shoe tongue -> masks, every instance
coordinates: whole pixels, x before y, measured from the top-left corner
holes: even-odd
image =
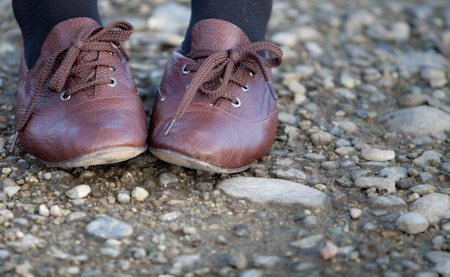
[[[100,27],[99,23],[91,18],[80,17],[66,20],[56,25],[51,31],[44,42],[41,51],[41,55],[46,51],[54,53],[62,49],[66,49],[70,47],[73,40],[77,38],[82,29],[89,27]]]
[[[206,20],[202,20],[195,24],[191,33],[191,51],[194,51],[204,49],[226,50],[235,48],[252,43],[241,29],[235,25],[227,21],[216,19],[208,19]]]

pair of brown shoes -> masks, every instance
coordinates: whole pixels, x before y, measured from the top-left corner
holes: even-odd
[[[185,56],[180,48],[170,56],[157,96],[148,132],[144,109],[133,78],[126,62],[129,58],[119,43],[128,39],[134,28],[126,21],[116,21],[105,27],[99,26],[97,22],[88,18],[73,18],[60,23],[53,28],[43,45],[40,56],[32,68],[28,69],[23,58],[19,71],[19,85],[16,113],[17,134],[24,149],[48,166],[75,167],[119,162],[135,157],[146,150],[148,141],[150,153],[167,162],[200,170],[231,173],[245,170],[254,161],[262,157],[270,148],[274,139],[277,121],[276,96],[272,86],[269,68],[281,64],[281,51],[277,46],[265,42],[251,43],[241,29],[226,21],[214,19],[199,21],[192,30],[191,53]],[[261,57],[257,51],[271,51],[276,57],[272,59]]]

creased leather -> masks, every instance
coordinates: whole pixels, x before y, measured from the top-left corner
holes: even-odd
[[[164,134],[186,91],[186,87],[191,81],[195,73],[182,74],[181,70],[184,64],[200,62],[191,60],[183,55],[180,47],[169,58],[161,84],[155,102],[149,130],[149,145],[151,149],[159,149],[172,151],[210,164],[225,169],[234,169],[246,166],[265,155],[273,143],[278,119],[277,106],[263,77],[259,67],[254,79],[245,68],[240,67],[237,71],[245,80],[249,88],[249,92],[245,92],[237,85],[231,82],[228,87],[232,94],[241,100],[242,105],[238,108],[234,107],[228,99],[220,99],[217,103],[212,99],[207,99],[197,93],[188,109],[179,120],[175,123],[166,137]],[[194,26],[192,30],[191,50],[206,49],[213,49],[226,50],[249,44],[249,39],[238,27],[226,21],[215,19],[201,21]]]
[[[99,51],[99,57],[110,60],[117,70],[113,71],[103,66],[97,67],[96,76],[114,77],[117,81],[115,88],[107,85],[98,85],[75,93],[67,102],[60,99],[60,94],[49,90],[49,81],[48,80],[41,95],[26,126],[19,134],[20,143],[25,150],[44,161],[54,163],[69,161],[94,152],[114,147],[144,147],[147,139],[147,129],[146,118],[142,103],[129,67],[117,48],[113,55],[106,51]],[[41,55],[31,69],[26,68],[25,58],[23,58],[19,70],[19,85],[16,112],[16,123],[19,122],[24,113],[37,82],[36,77],[46,57],[55,51],[69,47],[73,40],[82,29],[89,26],[99,27],[98,22],[88,18],[74,18],[62,22],[55,26],[48,36],[42,47]],[[69,76],[63,88],[64,90],[78,81]],[[55,67],[52,74],[57,70]]]

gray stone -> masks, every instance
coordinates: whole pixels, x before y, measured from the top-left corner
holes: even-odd
[[[324,54],[324,50],[322,48],[318,43],[311,41],[307,41],[304,43],[304,47],[311,57],[319,57],[323,55]]]
[[[292,125],[296,125],[298,122],[298,120],[296,116],[292,114],[290,114],[286,112],[279,112],[278,119],[281,122]]]
[[[352,145],[350,141],[343,139],[338,139],[335,143],[337,147],[352,147]]]
[[[11,186],[18,186],[16,182],[11,178],[5,178],[2,182],[3,189],[4,188]]]
[[[184,271],[183,270],[187,272],[192,272],[194,269],[197,262],[201,260],[201,256],[197,254],[196,255],[192,254],[188,254],[186,255],[182,255],[177,257],[173,259],[173,265],[171,269],[170,268],[170,273],[176,275],[180,275]]]
[[[254,259],[255,266],[260,267],[268,268],[272,268],[276,266],[282,262],[282,260],[280,257],[276,256],[255,256]]]
[[[248,267],[248,261],[244,253],[243,252],[239,252],[231,256],[229,261],[228,264],[234,267],[239,270],[242,270]]]
[[[441,162],[441,160],[442,154],[439,153],[433,150],[423,151],[422,155],[412,161],[414,165],[419,166],[423,166],[428,165],[433,163],[436,164],[440,164]]]
[[[6,210],[7,209],[3,210],[0,210],[0,216],[4,217],[5,219],[10,220],[14,218],[14,216],[13,212],[9,211],[11,210]]]
[[[328,206],[330,200],[326,194],[317,190],[304,185],[283,180],[245,177],[238,177],[224,180],[217,185],[217,188],[223,190],[225,193],[234,197],[247,198],[251,201],[263,204],[273,202],[291,204],[295,204],[307,208],[314,208]]]
[[[326,132],[316,132],[311,135],[311,140],[313,144],[318,145],[326,145],[332,142],[335,138],[334,136]]]
[[[1,249],[0,250],[0,260],[4,260],[8,258],[10,255],[10,254],[7,250]]]
[[[433,271],[434,271],[444,276],[446,276],[450,275],[450,261],[442,261],[444,262],[440,262],[434,266]]]
[[[317,267],[318,266],[313,263],[309,262],[302,262],[304,263],[297,264],[294,269],[296,271],[308,271],[316,269]]]
[[[352,134],[350,133],[355,133],[357,131],[357,127],[355,123],[350,121],[343,120],[338,122],[339,126],[339,128],[343,130],[347,133]]]
[[[425,254],[425,258],[429,261],[433,263],[438,263],[448,261],[450,261],[450,252],[440,251],[432,251]]]
[[[143,188],[139,187],[135,187],[132,192],[131,197],[132,195],[133,200],[138,201],[143,201],[149,197],[149,192]]]
[[[394,39],[394,40],[399,41],[407,41],[410,37],[410,27],[408,23],[401,21],[399,22],[397,22],[393,23],[392,27],[392,31]]]
[[[86,197],[91,191],[91,189],[89,185],[79,185],[75,187],[66,192],[66,196],[67,196],[72,199],[81,199]]]
[[[291,180],[306,179],[307,177],[307,176],[303,171],[293,168],[291,168],[285,171],[281,170],[276,170],[272,171],[275,177],[284,179]]]
[[[335,151],[338,155],[343,156],[348,155],[357,154],[358,152],[355,148],[351,147],[340,147],[336,149],[335,150]]]
[[[450,130],[450,115],[436,108],[428,106],[421,106],[409,108],[401,109],[380,117],[377,122],[385,126],[388,132],[394,132],[405,135],[416,136],[430,135],[430,134],[438,132],[445,132]]]
[[[50,212],[46,205],[45,204],[41,204],[39,207],[39,215],[43,216],[48,217],[50,216]]]
[[[3,191],[8,197],[12,197],[13,196],[19,191],[21,187],[19,186],[7,186],[9,187],[5,187],[4,186]]]
[[[334,91],[335,94],[346,99],[348,99],[352,100],[356,99],[356,94],[350,90],[346,88],[335,88]]]
[[[126,223],[110,217],[102,217],[93,221],[86,226],[85,232],[88,236],[92,236],[99,239],[121,238],[129,236],[133,234],[133,227]]]
[[[79,211],[75,212],[74,212],[68,215],[66,219],[69,222],[80,221],[85,219],[87,216],[88,215],[84,212]]]
[[[362,215],[362,211],[359,209],[355,208],[351,208],[350,210],[350,214],[351,218],[356,219],[357,219]]]
[[[434,193],[423,196],[410,205],[409,210],[420,213],[426,217],[436,216],[438,217],[442,217],[450,215],[450,196],[445,194]]]
[[[119,192],[117,196],[117,201],[122,204],[130,203],[131,199],[129,192],[127,192],[121,191],[123,192]]]
[[[318,154],[309,153],[304,155],[305,158],[309,159],[314,162],[321,162],[326,160],[326,157],[322,155]]]
[[[390,167],[382,169],[378,175],[382,177],[385,177],[394,181],[395,182],[408,177],[408,171],[406,168],[400,167]]]
[[[429,144],[433,142],[433,139],[431,137],[427,136],[422,136],[415,138],[411,140],[411,143],[415,145],[420,146],[425,144]]]
[[[411,191],[419,194],[420,195],[425,195],[430,194],[435,192],[436,188],[433,186],[429,184],[424,184],[420,185],[417,185],[410,188]]]
[[[421,233],[427,230],[429,225],[428,220],[422,214],[415,212],[409,212],[411,213],[404,214],[399,217],[396,222],[397,227],[401,230],[409,234],[416,234]]]
[[[402,206],[406,206],[406,202],[401,198],[393,195],[390,195],[386,196],[380,196],[369,199],[369,203],[372,207],[381,208],[397,207]]]
[[[320,243],[324,242],[325,238],[326,237],[322,234],[318,234],[320,235],[315,235],[307,237],[291,243],[290,245],[301,249],[305,249],[314,248],[318,247]]]
[[[169,213],[163,214],[157,217],[161,221],[171,221],[175,220],[179,218],[183,215],[181,212],[171,212]]]
[[[391,150],[382,150],[375,148],[366,148],[361,150],[361,157],[367,160],[372,161],[376,161],[381,162],[391,160],[395,158],[395,152]]]
[[[179,180],[174,174],[170,173],[163,173],[159,175],[159,179],[158,180],[159,184],[161,187],[165,187],[176,184],[180,181]]]
[[[395,182],[393,180],[385,178],[375,177],[360,177],[355,180],[355,184],[357,187],[364,188],[369,188],[374,187],[378,189],[379,190],[387,190],[388,193],[392,193],[396,192],[395,186]]]
[[[260,271],[255,269],[250,269],[252,270],[247,270],[243,272],[240,276],[241,277],[261,277],[263,276],[261,272]]]

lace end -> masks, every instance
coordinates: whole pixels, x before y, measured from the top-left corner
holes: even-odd
[[[276,94],[273,86],[271,81],[270,81],[266,83],[268,84],[268,86],[273,98],[275,99],[273,100],[278,100],[278,98]]]
[[[19,132],[16,132],[12,143],[11,147],[9,151],[10,152],[12,153],[14,150],[15,146],[17,142]]]
[[[164,134],[166,136],[167,136],[170,130],[176,121],[174,120],[172,120],[172,121],[168,128]]]

